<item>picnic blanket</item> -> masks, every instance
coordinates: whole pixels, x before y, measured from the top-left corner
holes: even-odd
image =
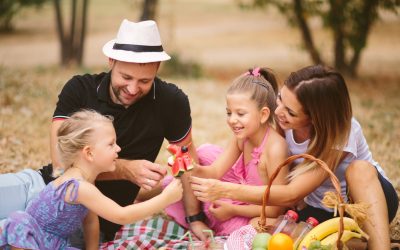
[[[203,242],[200,241],[193,236],[193,240],[191,244],[189,237],[185,235],[188,231],[175,222],[165,218],[159,214],[159,216],[155,216],[149,219],[139,221],[133,224],[125,225],[118,231],[113,241],[106,242],[101,245],[100,249],[106,250],[119,249],[117,250],[134,249],[146,249],[150,250],[161,249],[206,249]],[[223,248],[223,244],[227,237],[215,237],[215,242],[219,243],[218,245],[222,247],[217,249],[224,249]],[[217,248],[207,248],[210,249],[215,249]]]

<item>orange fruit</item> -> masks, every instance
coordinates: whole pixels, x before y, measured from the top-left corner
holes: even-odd
[[[293,241],[290,236],[287,235],[282,233],[278,233],[274,235],[270,238],[270,239],[268,247],[268,250],[293,250]]]

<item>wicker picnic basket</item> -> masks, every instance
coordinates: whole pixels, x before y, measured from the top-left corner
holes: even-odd
[[[255,229],[259,232],[265,232],[269,230],[271,226],[266,224],[266,215],[265,217],[266,204],[269,198],[270,194],[270,188],[273,181],[276,177],[281,169],[285,166],[291,163],[296,159],[301,158],[309,160],[315,162],[318,166],[322,168],[328,173],[333,185],[335,189],[335,192],[326,192],[323,202],[325,206],[335,209],[335,213],[337,209],[337,211],[340,217],[339,224],[338,238],[340,239],[343,233],[344,227],[343,219],[345,212],[351,216],[358,223],[360,223],[366,219],[366,210],[368,206],[365,204],[351,204],[345,203],[341,193],[340,183],[338,179],[332,171],[325,162],[311,155],[305,154],[300,154],[291,156],[281,163],[269,179],[268,181],[268,185],[264,193],[263,199],[262,208],[260,219],[258,222],[258,228]],[[342,242],[338,240],[336,246],[338,250],[343,248]]]

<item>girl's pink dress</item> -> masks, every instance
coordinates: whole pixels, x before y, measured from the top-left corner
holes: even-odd
[[[252,185],[257,186],[264,185],[259,175],[257,170],[260,157],[268,136],[268,129],[260,146],[256,148],[254,148],[251,154],[252,158],[246,165],[244,162],[243,152],[236,162],[225,174],[221,179],[222,181],[240,184]],[[220,221],[217,219],[209,212],[210,202],[205,202],[203,205],[203,210],[208,218],[207,225],[213,230],[216,235],[228,235],[237,229],[248,224],[251,218],[236,216],[224,221]],[[210,144],[205,144],[200,146],[197,150],[200,165],[205,166],[211,165],[223,151],[222,147]],[[169,216],[175,219],[178,223],[187,228],[189,227],[185,221],[185,212],[183,202],[180,201],[167,207],[165,211]],[[243,205],[247,205],[248,203],[227,199],[220,199],[233,204]],[[173,177],[169,176],[164,179],[163,184],[164,187],[170,183]]]

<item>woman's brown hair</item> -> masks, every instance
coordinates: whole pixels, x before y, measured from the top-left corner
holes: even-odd
[[[344,147],[346,146],[351,127],[352,112],[352,108],[348,90],[344,79],[340,73],[328,67],[320,65],[316,65],[303,68],[295,72],[291,73],[283,84],[294,93],[301,104],[304,112],[309,116],[312,126],[310,137],[310,143],[306,152],[324,161],[334,170],[335,170],[341,159]],[[290,175],[293,177],[308,170],[314,166],[310,164],[305,168],[298,168]]]

